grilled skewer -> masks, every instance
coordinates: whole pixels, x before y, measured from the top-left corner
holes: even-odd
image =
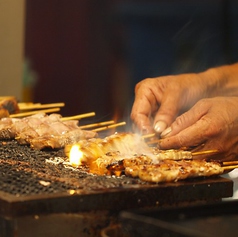
[[[11,139],[15,138],[20,144],[30,144],[32,148],[36,149],[51,148],[61,148],[68,144],[77,142],[82,139],[88,139],[96,136],[98,134],[92,131],[83,130],[79,128],[77,120],[72,120],[62,121],[61,118],[62,118],[60,114],[53,114],[47,115],[44,113],[38,113],[29,117],[21,118],[4,118],[0,120],[0,139]]]
[[[97,160],[90,164],[90,171],[97,174],[115,175],[119,176],[122,174],[133,177],[137,177],[145,181],[158,183],[163,182],[175,182],[179,180],[188,179],[186,178],[204,177],[220,175],[224,173],[228,172],[238,167],[237,163],[232,165],[228,162],[221,163],[215,161],[197,160],[177,160],[177,161],[168,159],[162,160],[158,163],[155,164],[149,157],[141,155],[128,158],[129,157],[124,158],[118,154],[109,154],[97,159]]]
[[[77,145],[84,155],[84,160],[91,160],[89,161],[95,160],[100,157],[110,152],[120,152],[120,155],[131,157],[135,155],[146,155],[152,159],[154,163],[158,162],[159,160],[170,159],[176,160],[187,159],[191,159],[196,156],[208,154],[213,154],[217,152],[217,150],[213,150],[197,152],[194,152],[182,150],[173,150],[175,149],[167,150],[161,150],[157,148],[148,146],[144,139],[140,135],[131,133],[116,133],[103,139],[99,138],[95,138],[85,141],[81,141],[75,144],[70,144],[65,147],[65,153],[69,158],[70,151],[73,145]]]

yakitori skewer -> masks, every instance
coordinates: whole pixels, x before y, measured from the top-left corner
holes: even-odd
[[[111,125],[98,128],[92,130],[92,131],[97,132],[98,132],[110,129],[115,128],[117,127],[126,125],[126,122],[119,122],[121,123],[116,123]]]
[[[144,139],[151,138],[157,135],[155,134],[157,133],[153,133],[151,134],[147,134],[142,136]]]
[[[32,111],[19,113],[15,114],[11,114],[10,117],[12,118],[16,118],[30,116],[41,112],[42,113],[52,113],[60,111],[60,108],[53,108],[51,109],[36,110]]]
[[[71,120],[77,120],[88,117],[95,116],[95,112],[91,112],[89,113],[81,114],[73,116],[65,117],[61,118],[62,121]]]
[[[84,129],[92,128],[97,127],[103,126],[107,125],[114,124],[114,120],[112,120],[108,121],[102,122],[90,124],[79,126],[79,128]]]
[[[22,110],[26,110],[41,109],[51,108],[64,107],[65,105],[65,103],[58,103],[42,104],[38,103],[34,104],[18,103],[19,109]]]

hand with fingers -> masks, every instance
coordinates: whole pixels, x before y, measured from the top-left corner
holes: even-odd
[[[210,69],[200,73],[193,73],[144,79],[135,86],[135,99],[131,113],[131,118],[135,125],[143,134],[156,132],[163,138],[160,144],[161,148],[166,149],[192,146],[198,146],[205,143],[200,149],[213,149],[218,148],[222,151],[226,151],[231,148],[235,149],[236,138],[232,139],[231,144],[222,144],[228,137],[238,135],[236,128],[238,120],[235,110],[238,105],[238,64],[233,64]]]
[[[218,156],[223,160],[226,159],[233,160],[238,158],[238,97],[215,97],[213,98],[203,99],[199,101],[189,110],[176,118],[176,120],[162,133],[159,145],[161,149],[170,149],[172,148],[177,149],[181,147],[197,147],[196,150],[199,151],[213,150],[214,149],[220,151],[213,157]]]

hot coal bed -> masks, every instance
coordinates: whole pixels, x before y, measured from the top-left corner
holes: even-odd
[[[233,181],[219,177],[201,178],[171,183],[151,184],[137,179],[124,176],[119,177],[111,176],[101,176],[90,174],[87,167],[72,168],[67,162],[63,149],[55,150],[35,150],[26,145],[20,145],[14,140],[0,142],[0,237],[57,236],[98,236],[102,229],[115,223],[119,212],[126,210],[138,208],[158,207],[182,205],[189,205],[200,202],[215,202],[219,201],[223,198],[232,196],[233,192]]]

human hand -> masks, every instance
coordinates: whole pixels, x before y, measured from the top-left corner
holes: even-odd
[[[238,158],[238,97],[213,97],[215,98],[203,99],[197,103],[189,110],[180,116],[161,134],[162,138],[158,146],[162,149],[177,149],[183,147],[197,147],[196,151],[214,150],[218,150],[216,157],[222,160],[233,160]]]
[[[134,123],[137,127],[143,133],[152,133],[155,131],[160,134],[162,132],[174,121],[177,116],[188,109],[193,105],[199,100],[207,95],[207,88],[202,76],[204,74],[180,74],[182,75],[170,76],[166,76],[154,78],[149,78],[142,81],[137,84],[135,88],[135,100],[132,109],[131,114],[131,118]]]

